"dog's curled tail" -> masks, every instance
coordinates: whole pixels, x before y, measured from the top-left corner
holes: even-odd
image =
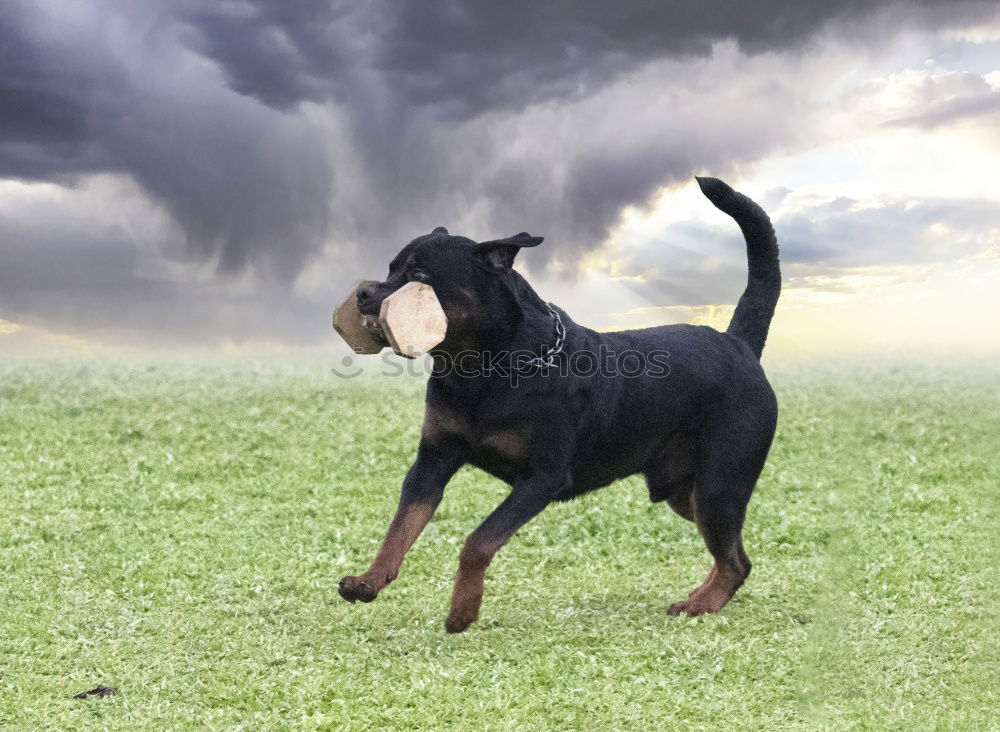
[[[696,177],[703,194],[719,209],[733,218],[739,225],[746,241],[748,261],[748,284],[737,305],[726,332],[745,342],[759,359],[762,353],[781,288],[781,281],[776,236],[769,218],[762,208],[748,197],[734,190],[730,186],[718,179],[709,177]]]

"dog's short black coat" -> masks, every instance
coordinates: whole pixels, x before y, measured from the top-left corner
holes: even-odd
[[[388,279],[358,291],[359,311],[376,315],[383,299],[410,280],[431,284],[448,316],[447,337],[433,353],[434,371],[427,385],[425,418],[416,460],[404,481],[399,508],[380,551],[366,574],[342,579],[339,593],[347,600],[371,601],[397,574],[404,555],[431,517],[451,476],[466,462],[477,466],[511,484],[510,496],[465,540],[446,629],[461,632],[478,617],[485,571],[496,551],[524,524],[553,501],[568,499],[635,473],[645,474],[652,501],[665,501],[680,515],[696,523],[715,562],[707,579],[684,600],[670,606],[669,614],[718,612],[748,576],[751,565],[740,538],[746,506],[765,461],[775,429],[778,405],[759,362],[781,286],[777,242],[768,217],[754,202],[715,178],[698,178],[702,190],[714,205],[737,220],[747,242],[749,281],[725,334],[706,326],[676,325],[602,334],[574,323],[564,311],[555,309],[565,327],[565,342],[553,368],[530,366],[517,372],[516,386],[509,372],[487,368],[495,354],[509,352],[546,353],[556,339],[553,313],[512,265],[518,251],[543,241],[527,234],[479,244],[439,228],[407,245],[391,263]],[[602,373],[579,375],[564,367],[575,354],[628,352],[657,355],[670,366],[666,378],[661,367],[637,376]]]

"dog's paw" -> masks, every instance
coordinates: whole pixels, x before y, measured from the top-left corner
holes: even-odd
[[[359,600],[366,603],[373,601],[378,596],[378,591],[359,577],[348,576],[341,579],[339,585],[339,594],[343,599],[353,603]]]
[[[667,610],[668,615],[673,616],[678,616],[683,613],[690,617],[693,617],[704,614],[712,614],[720,612],[725,604],[725,599],[721,599],[713,596],[709,593],[701,593],[695,592],[686,600],[674,603]]]
[[[667,610],[667,614],[671,616],[679,616],[687,611],[688,600],[681,601],[671,604]]]
[[[463,632],[477,619],[477,614],[466,612],[468,611],[457,611],[453,609],[445,622],[445,628],[447,632],[451,634]]]

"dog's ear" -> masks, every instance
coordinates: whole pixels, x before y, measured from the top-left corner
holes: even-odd
[[[543,237],[534,237],[524,231],[514,236],[508,238],[484,242],[476,244],[477,254],[494,267],[511,267],[520,248],[536,246],[543,242]]]

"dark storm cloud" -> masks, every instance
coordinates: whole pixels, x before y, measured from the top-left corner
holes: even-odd
[[[872,13],[873,6],[893,8],[894,20],[962,22],[982,6],[972,3],[769,2],[736,4],[721,0],[698,4],[577,2],[279,2],[255,0],[209,3],[175,0],[138,5],[104,2],[67,10],[54,4],[13,2],[0,22],[3,57],[0,92],[6,113],[0,131],[0,174],[47,179],[91,169],[131,174],[178,218],[195,254],[218,255],[222,269],[237,270],[250,261],[265,264],[290,278],[325,237],[388,239],[402,232],[386,224],[386,205],[408,218],[439,197],[422,182],[431,159],[418,167],[407,162],[426,158],[435,133],[478,116],[549,99],[584,99],[611,78],[654,58],[709,54],[712,42],[734,38],[749,54],[801,45],[825,24]],[[574,238],[585,247],[597,244],[624,204],[641,203],[659,186],[684,178],[706,162],[682,144],[666,140],[647,149],[618,149],[616,157],[585,143],[567,152],[567,175],[551,220],[536,223],[556,240]],[[339,143],[360,145],[354,188],[338,200],[332,180],[337,152],[324,150],[319,131],[302,122],[302,102],[326,102],[349,121],[350,135]],[[497,196],[502,221],[505,196],[520,204],[516,190],[535,175],[526,159],[495,175],[482,173],[494,160],[477,158],[475,148],[434,151],[467,160],[469,170],[450,170],[436,183],[453,189],[479,178],[478,196]],[[216,62],[230,91],[218,88],[219,78],[198,59]],[[343,211],[361,200],[376,203],[365,210]]]
[[[287,109],[304,100],[319,101],[336,89],[343,71],[358,63],[358,48],[364,41],[356,36],[361,30],[359,20],[366,3],[336,2],[329,0],[297,0],[293,2],[276,2],[272,0],[247,0],[243,2],[204,3],[199,1],[173,3],[178,18],[186,25],[192,45],[203,54],[218,61],[227,72],[230,85],[239,93],[253,96],[270,106]]]
[[[711,0],[695,3],[607,2],[603,0],[559,0],[541,3],[531,0],[430,0],[408,4],[388,1],[275,3],[268,0],[246,0],[212,5],[182,3],[177,7],[199,37],[199,47],[223,66],[235,88],[281,108],[326,94],[348,98],[377,74],[391,90],[395,105],[440,106],[446,114],[463,117],[483,111],[581,93],[654,57],[707,56],[714,42],[731,38],[750,54],[801,46],[827,23],[845,21],[853,28],[881,9],[895,24],[938,22],[962,24],[990,3],[931,0],[908,2],[761,0],[751,3]],[[357,73],[366,64],[369,73]]]
[[[189,252],[199,259],[216,259],[220,271],[238,271],[251,262],[281,278],[289,279],[297,273],[327,230],[332,173],[326,160],[320,130],[302,115],[288,116],[227,89],[212,64],[194,56],[178,45],[179,25],[163,10],[108,4],[99,11],[78,8],[63,12],[14,2],[11,13],[0,16],[0,42],[3,64],[0,68],[0,177],[70,182],[74,173],[119,173],[133,178],[180,223]]]
[[[109,161],[94,135],[91,113],[102,79],[111,84],[120,83],[115,70],[103,64],[81,64],[70,54],[46,46],[45,36],[35,24],[35,12],[15,3],[5,5],[0,21],[0,157],[0,175],[30,178],[44,178],[105,167]]]
[[[362,180],[356,183],[373,205],[356,207],[349,225],[332,227],[333,237],[376,241],[377,263],[422,227],[463,221],[472,205],[489,209],[474,222],[485,230],[467,233],[482,237],[532,227],[548,235],[550,244],[540,256],[572,255],[599,245],[626,205],[642,204],[661,187],[689,179],[697,171],[725,172],[732,163],[759,156],[786,140],[792,118],[761,126],[751,135],[735,134],[746,146],[704,143],[724,121],[707,117],[687,140],[671,136],[676,109],[659,109],[660,134],[634,129],[650,117],[649,98],[684,81],[670,78],[642,89],[615,109],[580,109],[580,113],[618,119],[620,137],[632,136],[632,146],[589,137],[588,120],[517,130],[522,137],[569,138],[537,155],[512,155],[502,121],[536,104],[555,103],[564,108],[585,101],[615,80],[656,59],[707,57],[717,41],[732,40],[747,54],[803,48],[823,28],[841,29],[878,43],[907,25],[964,23],[982,13],[988,2],[872,2],[863,0],[733,3],[728,0],[709,0],[700,3],[476,1],[285,3],[252,0],[220,4],[177,5],[191,30],[194,46],[218,62],[235,90],[287,111],[300,102],[330,100],[344,115],[363,158]],[[771,91],[772,114],[790,92],[777,78]],[[474,128],[485,117],[492,133]]]
[[[158,247],[171,231],[157,231],[150,246],[137,243],[126,221],[95,226],[84,207],[47,218],[27,206],[0,216],[0,315],[11,313],[19,324],[60,333],[83,334],[113,343],[137,339],[156,346],[217,345],[221,336],[236,340],[267,340],[293,344],[311,342],[328,333],[327,304],[272,289],[238,287],[214,277],[191,278],[165,268]]]
[[[159,242],[172,257],[258,278],[260,298],[276,297],[313,265],[333,260],[381,274],[390,255],[411,237],[441,223],[481,238],[527,230],[548,236],[535,261],[552,257],[571,268],[578,255],[599,245],[626,205],[644,205],[657,190],[706,169],[719,174],[806,136],[809,117],[793,104],[804,80],[766,52],[805,48],[822,28],[850,27],[852,35],[878,41],[906,26],[962,24],[981,14],[986,2],[778,2],[742,3],[552,2],[267,2],[263,0],[57,3],[53,0],[7,0],[0,20],[0,177],[85,186],[88,174],[109,174],[131,180],[176,224],[175,242]],[[94,208],[94,221],[76,219],[50,242],[66,255],[51,254],[49,269],[12,257],[5,263],[8,289],[19,265],[39,280],[61,281],[60,267],[90,271],[82,261],[91,250],[96,271],[120,273],[121,296],[108,295],[113,286],[85,276],[92,301],[120,303],[106,316],[133,320],[122,304],[142,292],[186,310],[184,281],[147,275],[157,262],[156,239],[138,227],[128,236],[146,243],[143,261],[119,260],[100,247],[101,217],[130,203],[108,198]],[[330,265],[338,287],[355,273]],[[712,67],[677,60],[708,57],[715,48]],[[715,45],[728,39],[744,53]],[[45,216],[56,219],[65,214],[56,207]],[[17,308],[38,307],[21,298]],[[86,310],[80,290],[76,309]]]

